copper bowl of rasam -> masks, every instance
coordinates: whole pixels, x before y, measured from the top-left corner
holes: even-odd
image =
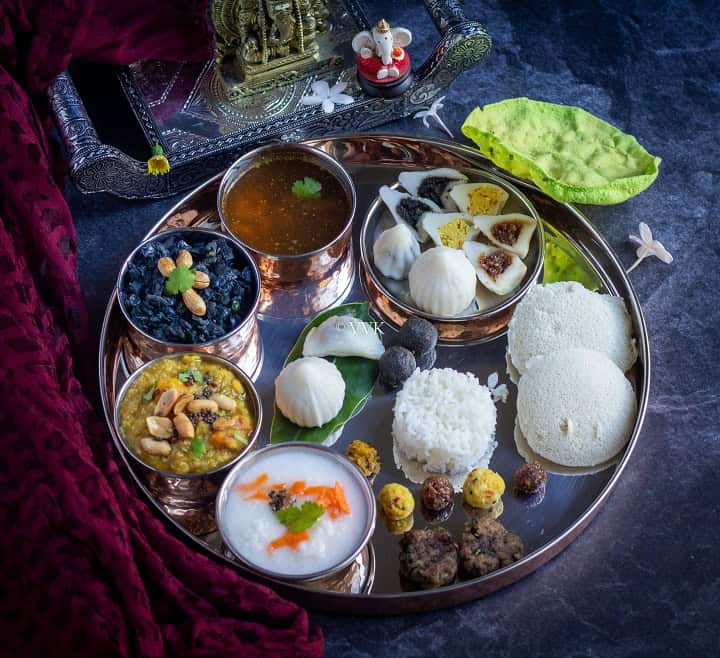
[[[239,241],[254,258],[261,276],[261,298],[259,312],[265,315],[287,317],[307,315],[327,308],[348,293],[353,280],[352,225],[356,209],[356,193],[353,181],[343,166],[326,153],[310,146],[289,144],[267,146],[256,149],[239,158],[228,170],[221,181],[218,193],[218,211],[223,229]]]

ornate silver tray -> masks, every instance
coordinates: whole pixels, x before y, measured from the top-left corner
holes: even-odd
[[[146,61],[113,70],[95,70],[87,76],[88,94],[80,93],[81,70],[62,73],[47,90],[59,130],[69,156],[70,172],[76,186],[83,192],[108,192],[127,198],[163,197],[199,185],[211,174],[223,170],[243,152],[262,144],[279,140],[294,141],[338,133],[365,130],[396,119],[428,106],[459,74],[481,62],[491,47],[490,37],[479,22],[466,18],[459,0],[424,0],[424,4],[441,37],[424,63],[415,54],[413,83],[402,95],[390,99],[372,98],[363,93],[356,80],[355,58],[350,46],[353,34],[370,26],[358,0],[328,0],[330,28],[320,39],[320,64],[299,76],[292,71],[287,80],[275,77],[267,89],[245,97],[238,86],[219,76],[212,60],[201,64]],[[349,82],[347,92],[357,100],[326,115],[319,107],[300,106],[300,98],[308,93],[313,80]],[[172,168],[167,176],[157,177],[146,174],[146,161],[155,142],[161,144]],[[130,148],[110,135],[118,130],[106,124],[123,120],[121,135],[135,135]],[[104,88],[97,90],[99,77]],[[104,81],[109,74],[114,80]]]
[[[632,374],[638,400],[638,415],[632,436],[620,463],[600,473],[579,477],[549,476],[545,500],[531,509],[508,491],[504,497],[503,524],[520,535],[527,549],[524,559],[486,576],[427,591],[405,591],[398,575],[398,537],[389,533],[379,521],[367,551],[346,572],[333,579],[308,586],[293,585],[245,572],[249,576],[270,585],[282,594],[312,608],[337,613],[364,614],[400,614],[455,605],[484,596],[527,575],[562,551],[591,521],[618,482],[638,442],[649,397],[650,359],[647,332],[639,302],[619,260],[593,226],[575,207],[553,201],[531,184],[500,171],[473,149],[449,143],[394,136],[366,135],[315,140],[311,143],[344,163],[357,183],[358,211],[355,232],[356,247],[363,215],[376,196],[379,185],[396,181],[399,171],[411,164],[429,167],[475,167],[506,178],[524,191],[543,219],[547,237],[568,252],[601,289],[624,298],[630,312],[640,356]],[[114,294],[108,304],[102,330],[99,370],[103,406],[118,452],[143,495],[190,545],[236,568],[242,568],[222,545],[215,526],[212,506],[177,501],[161,496],[126,453],[112,427],[115,396],[128,372],[122,351],[128,332]],[[349,422],[334,449],[342,452],[352,439],[367,440],[378,448],[384,467],[373,483],[375,491],[390,481],[409,483],[394,465],[390,432],[394,396],[377,388],[364,410]],[[265,348],[265,361],[255,383],[266,410],[273,409],[273,381],[307,318],[285,320],[260,319],[260,331]],[[482,382],[495,371],[505,383],[505,338],[478,345],[439,348],[436,366],[473,371]],[[215,197],[220,179],[218,175],[194,190],[158,221],[151,234],[172,226],[217,223]],[[513,438],[515,387],[510,385],[511,395],[506,404],[498,403],[497,449],[490,465],[508,481],[523,459],[517,454]],[[466,515],[457,500],[451,517],[443,524],[458,536]],[[347,301],[365,299],[356,269],[355,282]],[[257,447],[267,443],[271,413],[267,413]],[[414,517],[416,529],[427,524],[417,509]]]

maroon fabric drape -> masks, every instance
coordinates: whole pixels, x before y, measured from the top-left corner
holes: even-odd
[[[96,355],[88,353],[86,312],[76,273],[76,238],[69,210],[51,172],[52,158],[42,127],[46,119],[42,91],[74,56],[122,65],[142,58],[205,59],[211,55],[205,3],[199,0],[0,0],[0,364],[0,481],[2,502],[0,506],[0,649],[3,655],[27,656],[314,656],[322,654],[323,638],[301,609],[178,542],[133,493],[117,468],[107,430],[92,409],[73,373],[73,360],[94,361]]]

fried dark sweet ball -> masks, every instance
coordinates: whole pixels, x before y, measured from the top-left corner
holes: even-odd
[[[425,479],[421,486],[419,494],[422,503],[425,508],[429,510],[436,511],[444,510],[453,503],[454,491],[452,483],[447,476],[439,475],[434,475]]]
[[[423,370],[431,369],[435,362],[437,354],[436,349],[432,348],[415,356],[417,367]]]
[[[460,568],[462,573],[465,577],[472,578],[483,576],[498,569],[509,565],[523,557],[524,553],[523,542],[517,534],[507,531],[504,526],[489,516],[478,518],[473,518],[465,524],[462,535],[459,554]]]
[[[379,376],[381,383],[390,388],[396,388],[402,385],[410,376],[414,371],[416,367],[416,361],[414,355],[406,348],[399,346],[391,346],[384,352],[379,361]]]
[[[438,338],[438,332],[434,325],[427,320],[416,317],[412,317],[405,322],[398,333],[397,344],[410,350],[416,357],[435,348]]]
[[[458,569],[458,549],[449,531],[441,526],[435,528],[412,530],[406,533],[400,541],[400,574],[406,579],[424,589],[429,589],[442,586],[450,583],[455,579]]]

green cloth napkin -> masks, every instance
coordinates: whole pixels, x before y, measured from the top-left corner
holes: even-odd
[[[645,190],[656,179],[661,158],[650,155],[634,138],[580,108],[530,100],[526,98],[515,98],[474,109],[463,123],[462,132],[477,144],[480,150],[497,165],[520,177],[532,179],[543,191],[558,201],[602,205],[619,203]]]

